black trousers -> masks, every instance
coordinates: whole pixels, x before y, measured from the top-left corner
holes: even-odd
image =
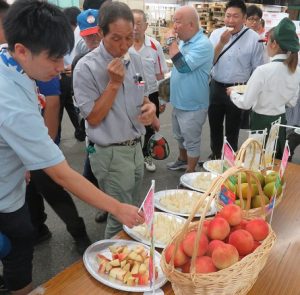
[[[11,243],[11,249],[8,255],[1,259],[3,266],[3,276],[5,285],[10,291],[22,289],[32,281],[32,266],[33,252],[34,230],[31,221],[27,205],[25,202],[25,205],[16,211],[9,213],[0,213],[0,231],[8,237]]]
[[[75,130],[79,130],[80,128],[79,115],[78,109],[74,106],[72,95],[73,97],[72,78],[65,75],[61,75],[60,85],[61,89],[60,102],[61,103],[60,110],[60,122],[61,122],[63,115],[64,108],[65,108],[71,121],[73,126],[74,126]]]
[[[37,170],[35,171],[31,171],[31,180],[26,190],[26,201],[29,207],[32,224],[37,232],[44,224],[47,218],[47,214],[45,213],[44,200],[45,199],[55,212],[62,220],[66,225],[68,231],[75,240],[86,235],[86,228],[83,219],[79,215],[72,198],[68,192],[64,190],[64,188],[54,182],[46,173],[41,170]]]
[[[210,128],[210,140],[211,150],[213,154],[220,158],[222,153],[222,149],[224,136],[224,119],[225,121],[225,135],[232,148],[236,151],[238,147],[238,140],[241,121],[242,110],[237,107],[230,101],[230,97],[226,93],[226,87],[224,87],[212,80],[210,87],[210,103],[208,111],[208,115]]]
[[[289,140],[290,154],[291,154],[289,158],[289,161],[292,161],[292,158],[294,154],[295,150],[296,149],[299,144],[300,146],[300,135],[296,133],[293,131],[287,136],[288,142]]]
[[[155,133],[151,125],[147,125],[149,126],[145,126],[146,131],[144,139],[143,148],[142,147],[144,157],[149,156],[147,149],[148,142],[152,135]],[[149,100],[153,103],[155,104],[156,108],[156,115],[159,119],[159,97],[158,99],[159,94],[158,92],[154,92],[149,95]]]

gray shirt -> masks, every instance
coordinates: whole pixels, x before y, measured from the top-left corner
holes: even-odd
[[[221,57],[217,64],[213,67],[212,72],[212,78],[219,82],[231,84],[232,83],[238,83],[247,82],[250,77],[252,73],[258,66],[263,64],[264,62],[263,56],[264,52],[264,48],[262,44],[258,42],[260,36],[255,32],[253,30],[249,29],[225,54]],[[223,32],[227,29],[225,27],[214,30],[211,35],[210,40],[215,48],[217,45]],[[230,40],[223,49],[224,50],[247,28],[243,26],[243,29],[238,33],[232,36]]]
[[[142,64],[140,56],[131,53],[129,60],[124,62],[126,69],[124,81],[118,92],[112,107],[102,122],[96,126],[87,125],[87,134],[89,139],[98,145],[105,146],[137,138],[141,136],[145,133],[145,127],[137,120],[145,95],[145,85],[142,83],[136,83],[134,78],[138,73],[144,81]],[[112,61],[113,57],[108,53],[102,41],[99,46],[94,50],[86,55],[79,61],[74,70],[74,76],[73,83],[75,99],[84,118],[88,117],[94,107],[96,99],[101,96],[107,86],[109,79],[107,68],[108,64]]]

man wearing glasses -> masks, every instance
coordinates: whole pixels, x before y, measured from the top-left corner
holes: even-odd
[[[247,7],[247,11],[246,26],[259,34],[261,20],[262,18],[262,11],[258,6],[254,5],[251,5]]]

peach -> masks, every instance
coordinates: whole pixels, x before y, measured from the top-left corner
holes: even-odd
[[[184,264],[189,260],[188,256],[184,253],[182,245],[182,242],[178,247],[176,254],[175,252],[174,263],[175,268]],[[173,243],[169,245],[166,250],[165,253],[166,262],[169,263],[171,260],[172,255],[175,249],[175,244]]]
[[[206,234],[207,236],[208,227],[210,223],[210,220],[204,220],[202,229],[202,233]]]
[[[187,234],[182,243],[184,253],[190,257],[192,257],[193,251],[195,246],[196,234],[197,236],[197,231],[193,230]],[[205,234],[201,233],[199,241],[199,245],[197,253],[196,257],[197,256],[202,256],[206,253],[208,245],[208,240]]]
[[[238,225],[242,220],[242,212],[241,208],[237,205],[233,204],[228,205],[224,206],[220,212],[220,216],[227,220],[228,223],[232,226]]]
[[[266,221],[262,219],[255,219],[248,222],[245,229],[253,236],[254,240],[258,241],[262,241],[263,240],[268,236],[269,232],[269,227]]]
[[[232,245],[228,244],[223,244],[225,245],[216,248],[212,253],[212,260],[215,266],[219,269],[223,269],[228,267],[238,262],[239,258],[239,254],[236,248]]]
[[[216,272],[217,270],[217,269],[214,264],[211,257],[205,256],[200,256],[202,257],[197,257],[195,263],[195,272],[198,273],[205,273]]]
[[[239,224],[231,227],[231,232],[232,232],[239,229],[245,229],[248,222],[248,221],[243,219]]]
[[[261,244],[260,242],[259,242],[254,240],[254,245],[252,251],[253,253],[257,247],[258,248]]]
[[[212,253],[217,247],[225,245],[225,244],[223,241],[219,240],[212,240],[208,245],[207,256],[210,256],[211,258],[212,254]]]
[[[183,265],[181,267],[183,273],[189,273],[190,271],[191,260],[190,260]]]
[[[212,219],[208,227],[208,237],[212,240],[223,240],[226,238],[230,231],[230,227],[228,222],[224,218],[220,217],[219,217]]]
[[[248,231],[241,229],[240,229],[231,233],[229,237],[229,244],[230,244],[236,247],[240,256],[244,256],[252,252],[252,251],[254,244],[254,240],[252,236]]]

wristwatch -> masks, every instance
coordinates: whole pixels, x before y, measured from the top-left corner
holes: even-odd
[[[167,46],[170,46],[173,42],[177,40],[178,39],[174,36],[167,38],[166,43]]]

